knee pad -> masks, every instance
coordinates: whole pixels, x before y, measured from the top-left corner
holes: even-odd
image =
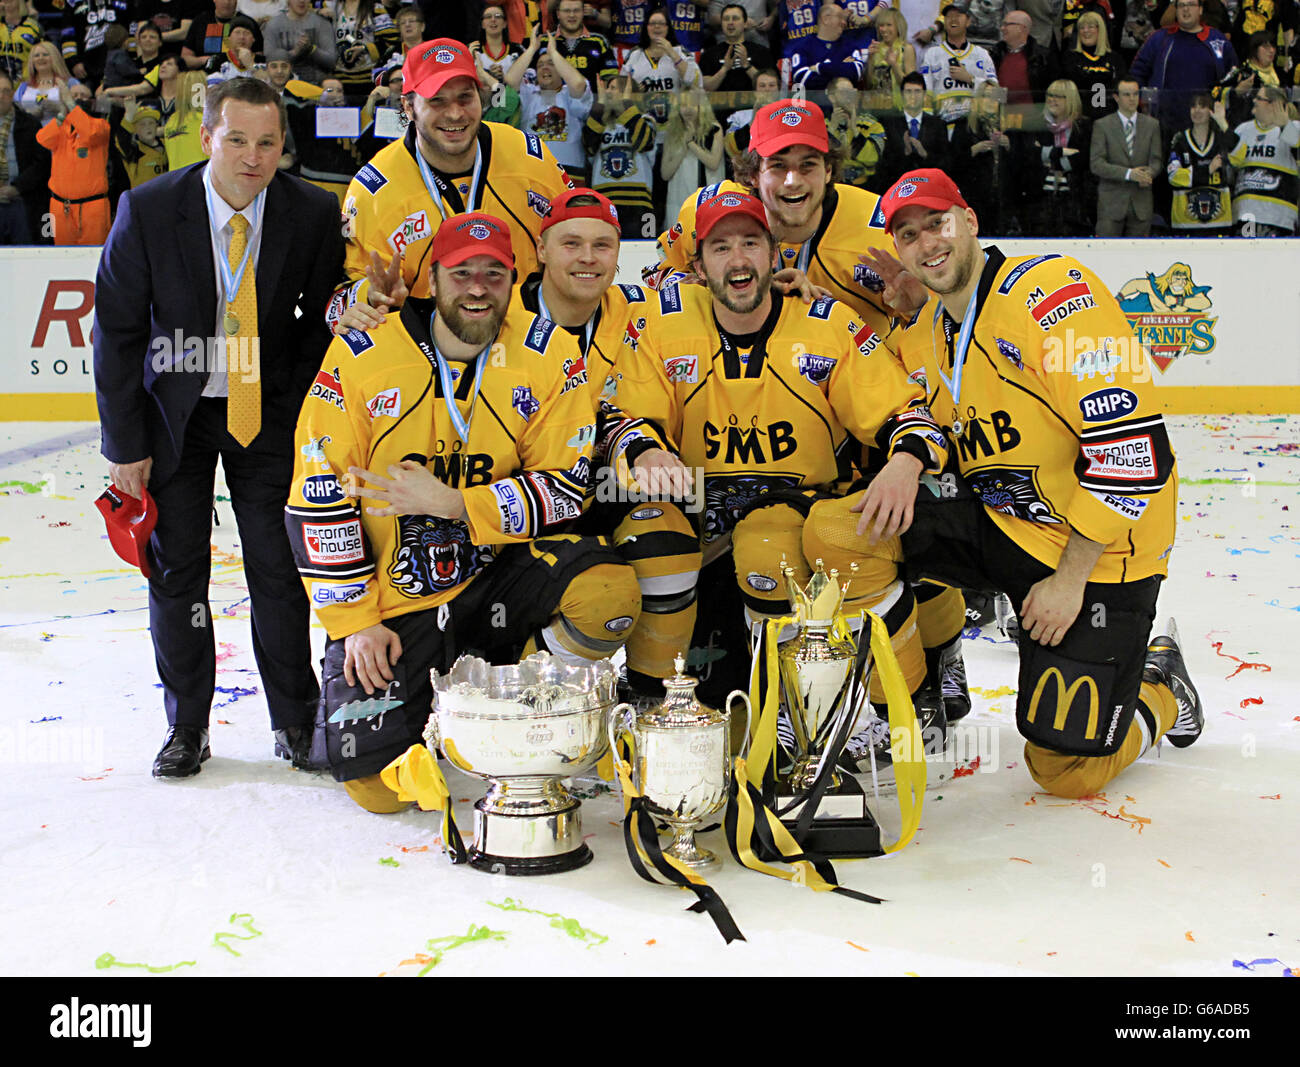
[[[895,592],[901,552],[897,537],[884,540],[873,546],[856,532],[859,515],[849,510],[855,498],[846,497],[815,502],[802,529],[801,551],[808,561],[823,560],[826,568],[839,570],[841,582],[849,575],[852,564],[857,563],[857,573],[850,583],[845,601],[845,611],[849,613],[879,605]]]
[[[558,614],[545,629],[544,634],[553,651],[583,660],[596,660],[612,655],[625,641],[641,615],[641,594],[634,570],[626,564],[598,564],[582,571],[570,581],[561,599]]]
[[[794,571],[794,581],[804,586],[812,573],[802,550],[802,530],[805,520],[802,512],[787,502],[755,509],[738,522],[732,533],[732,550],[736,576],[748,616],[777,617],[790,611],[782,562]]]
[[[916,583],[913,590],[917,600],[919,621],[922,643],[928,649],[944,647],[962,632],[966,623],[965,600],[960,589],[926,581]]]
[[[880,615],[889,634],[891,646],[899,662],[909,693],[915,694],[925,681],[925,656],[921,643],[917,617],[917,608],[911,590],[903,584],[896,604]],[[879,704],[885,701],[885,693],[877,671],[872,671],[869,683],[869,696],[873,703]],[[864,632],[860,637],[861,641],[869,639],[869,634]]]
[[[349,797],[362,808],[372,813],[381,814],[397,813],[409,807],[410,802],[399,800],[397,793],[390,789],[383,783],[379,774],[374,774],[342,782]]]
[[[678,506],[670,502],[658,502],[632,509],[614,529],[613,543],[621,558],[633,567],[641,592],[643,613],[673,614],[694,603],[702,557],[698,536],[687,517]]]

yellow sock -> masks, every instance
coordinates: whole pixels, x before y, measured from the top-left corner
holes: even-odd
[[[397,794],[383,783],[379,774],[375,774],[343,782],[346,792],[353,801],[367,811],[378,814],[388,814],[400,812],[409,806],[409,802],[400,801]]]

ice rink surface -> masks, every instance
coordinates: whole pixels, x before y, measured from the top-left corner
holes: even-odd
[[[917,839],[894,857],[836,863],[842,883],[888,899],[879,907],[822,894],[744,870],[728,856],[708,876],[749,940],[725,946],[706,917],[686,912],[691,894],[638,880],[623,851],[618,793],[584,780],[584,829],[597,858],[582,871],[542,878],[504,878],[450,865],[440,850],[437,814],[368,815],[328,777],[295,771],[276,758],[251,653],[247,597],[231,510],[219,485],[211,599],[220,651],[210,759],[195,779],[161,783],[149,771],[166,729],[147,631],[146,583],[111,552],[92,502],[107,482],[95,427],[86,424],[12,423],[0,427],[0,785],[0,855],[5,901],[0,920],[0,972],[9,975],[668,975],[683,974],[1279,976],[1300,966],[1300,417],[1183,416],[1169,420],[1181,474],[1178,538],[1159,613],[1178,617],[1187,660],[1207,710],[1206,732],[1191,749],[1153,751],[1097,796],[1069,802],[1042,794],[1028,776],[1014,720],[1015,649],[988,628],[964,645],[975,709],[960,726],[964,774],[927,796]],[[478,781],[449,772],[462,830],[469,834]],[[884,823],[898,825],[892,799],[882,798]],[[725,854],[720,831],[702,842]]]

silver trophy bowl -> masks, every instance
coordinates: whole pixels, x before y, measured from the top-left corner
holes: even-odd
[[[497,873],[524,875],[552,873],[579,868],[592,860],[592,853],[582,840],[580,802],[561,785],[561,778],[580,776],[591,770],[608,749],[608,718],[615,701],[616,671],[610,660],[574,667],[544,651],[513,665],[494,666],[476,657],[462,656],[445,675],[433,672],[433,711],[422,736],[429,750],[443,755],[455,768],[488,781],[488,793],[475,804],[475,833],[468,860],[473,867]]]

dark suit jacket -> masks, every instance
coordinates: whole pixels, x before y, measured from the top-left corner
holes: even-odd
[[[903,173],[914,169],[929,168],[946,169],[949,159],[949,141],[946,124],[936,116],[928,113],[922,113],[919,140],[927,152],[927,158],[921,159],[916,153],[904,154],[904,138],[909,128],[908,121],[904,113],[882,119],[886,137],[878,173],[883,184],[882,188],[887,190]]]
[[[206,339],[214,333],[217,311],[216,279],[203,181],[203,163],[160,176],[123,195],[98,268],[95,299],[94,366],[104,456],[113,463],[129,463],[153,456],[152,481],[164,482],[175,469],[183,445],[185,428],[209,376],[205,370],[155,370],[155,352],[175,350],[177,337]],[[261,363],[262,433],[278,434],[291,441],[299,412],[331,338],[324,316],[328,299],[343,270],[343,245],[338,200],[331,194],[285,174],[276,174],[267,190],[256,276]]]
[[[1155,177],[1164,166],[1160,127],[1156,120],[1142,113],[1138,112],[1133,154],[1128,153],[1121,119],[1117,111],[1098,119],[1093,128],[1090,157],[1091,171],[1098,181],[1097,219],[1125,219],[1129,204],[1133,203],[1136,219],[1149,219],[1153,212],[1152,186],[1142,187],[1136,181],[1125,181],[1125,171],[1142,166],[1148,166]]]
[[[12,131],[19,170],[17,179],[12,182],[24,201],[32,244],[41,242],[41,217],[49,208],[49,181],[52,158],[48,149],[38,143],[36,135],[40,128],[39,120],[16,106]]]

